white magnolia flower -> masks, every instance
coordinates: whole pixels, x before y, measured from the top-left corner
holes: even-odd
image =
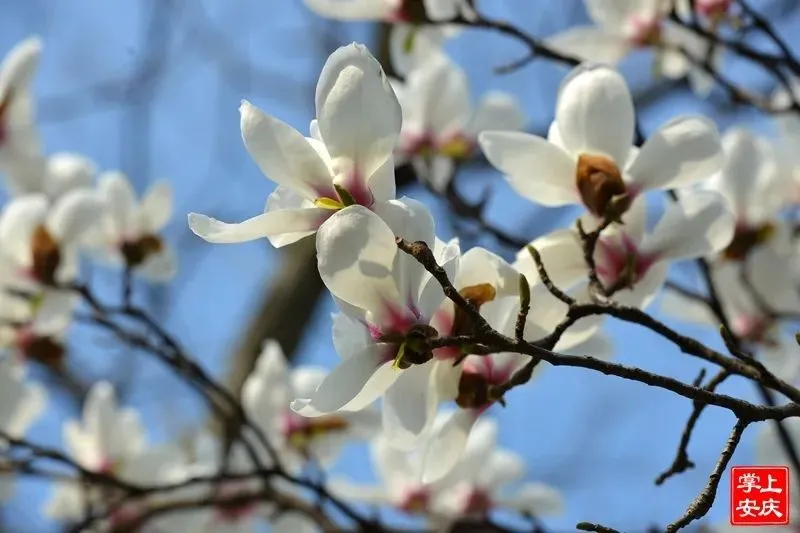
[[[733,334],[744,342],[748,348],[755,352],[759,360],[774,374],[783,380],[800,382],[800,358],[797,353],[797,343],[792,336],[781,330],[779,323],[755,298],[751,289],[746,286],[741,276],[739,265],[728,263],[714,267],[710,273],[716,286],[724,289],[718,292],[718,297]],[[660,297],[660,307],[663,312],[679,320],[695,323],[715,328],[719,328],[719,321],[705,303],[682,295],[675,291],[664,291]]]
[[[320,230],[317,240],[318,263],[322,280],[336,299],[343,314],[334,324],[334,341],[342,362],[329,373],[310,397],[294,400],[291,408],[303,416],[319,416],[339,411],[360,411],[386,393],[383,403],[384,421],[392,426],[400,446],[418,437],[433,415],[437,404],[433,354],[419,351],[420,342],[437,334],[429,322],[445,298],[442,289],[415,259],[397,249],[394,235],[399,235],[410,241],[434,242],[433,219],[423,204],[409,199],[404,202],[393,201],[382,207],[378,215],[360,206],[340,211]],[[396,386],[401,393],[389,393]],[[446,271],[450,266],[444,260]]]
[[[585,0],[588,13],[594,25],[573,27],[547,40],[548,44],[562,53],[573,55],[583,60],[607,64],[614,66],[630,53],[638,49],[654,48],[657,71],[669,78],[676,79],[688,76],[690,83],[699,94],[706,95],[714,82],[700,66],[706,59],[709,45],[708,40],[668,20],[672,0]],[[716,47],[711,63],[716,68],[721,60],[721,47]],[[691,54],[694,61],[687,58],[685,53]]]
[[[596,217],[617,217],[626,210],[632,200],[648,190],[676,188],[706,178],[718,170],[722,162],[720,141],[715,124],[702,117],[679,117],[665,124],[637,150],[632,148],[635,124],[633,101],[626,83],[619,73],[609,67],[585,65],[576,69],[564,82],[559,93],[555,119],[550,128],[548,139],[524,133],[506,132],[484,132],[479,135],[479,142],[489,161],[506,175],[512,187],[528,199],[547,206],[557,206],[581,203]]]
[[[238,224],[229,224],[195,213],[189,214],[189,225],[195,233],[209,242],[222,243],[243,242],[266,236],[274,246],[284,246],[314,233],[334,213],[354,204],[374,209],[395,196],[394,165],[392,155],[400,132],[402,119],[399,103],[378,62],[363,45],[353,43],[334,52],[328,59],[321,73],[316,92],[317,119],[311,124],[312,138],[306,138],[290,126],[262,112],[247,102],[240,106],[242,133],[246,148],[265,174],[279,185],[267,201],[265,213]]]
[[[31,86],[33,77],[37,68],[42,46],[40,39],[34,36],[22,41],[9,51],[0,66],[0,170],[7,174],[13,172],[16,162],[38,156],[40,152],[40,144],[34,121],[34,107],[31,95]]]
[[[502,352],[485,355],[468,355],[460,365],[454,367],[446,357],[454,358],[461,355],[459,351],[443,348],[435,354],[442,367],[438,380],[440,401],[454,401],[458,409],[441,418],[444,422],[426,436],[427,448],[424,464],[424,481],[431,482],[440,479],[451,472],[461,458],[471,431],[477,420],[501,399],[493,392],[493,387],[502,387],[531,360],[528,355]],[[513,336],[519,307],[517,291],[519,274],[497,256],[476,247],[462,256],[455,279],[455,286],[464,297],[478,307],[491,326],[502,334]],[[531,307],[523,338],[534,340],[544,337],[566,316],[567,306],[555,299],[541,284],[531,288]],[[603,359],[610,359],[610,346],[605,338],[597,334],[601,319],[582,322],[565,333],[555,347],[557,351],[574,351]],[[448,300],[433,323],[443,335],[468,335],[472,333],[465,314],[458,309],[454,314]],[[497,283],[497,272],[491,272],[490,265],[503,266],[498,271],[506,271],[505,280]],[[533,372],[537,373],[547,364],[539,363]],[[482,278],[484,283],[474,283]],[[470,253],[480,249],[478,254]]]
[[[12,165],[13,171],[6,172],[12,195],[22,195],[36,193],[43,193],[52,201],[56,201],[69,191],[90,188],[96,171],[96,166],[94,162],[86,157],[79,154],[68,152],[59,152],[46,157],[40,154],[16,158]]]
[[[524,125],[524,118],[515,97],[502,92],[489,92],[473,110],[470,98],[468,81],[465,72],[443,54],[431,58],[409,74],[405,84],[398,81],[393,84],[403,110],[403,124],[400,143],[395,153],[397,163],[410,159],[419,175],[439,191],[445,188],[453,171],[453,160],[469,158],[477,148],[477,137],[480,132],[488,130],[520,130]]]
[[[103,205],[93,190],[73,190],[53,204],[41,193],[14,198],[8,203],[0,216],[0,240],[3,244],[2,255],[11,276],[30,286],[51,285],[72,281],[77,274],[79,258],[79,246],[85,234],[103,213]]]
[[[22,437],[31,425],[40,415],[46,405],[47,397],[45,389],[39,385],[28,383],[24,380],[24,373],[22,368],[8,360],[0,360],[0,432],[9,436],[17,438]],[[0,502],[8,500],[13,494],[13,474],[2,467],[4,462],[0,461]],[[0,436],[0,451],[7,445]]]
[[[83,423],[73,420],[65,422],[63,429],[64,445],[69,456],[84,469],[99,473],[109,473],[126,482],[145,486],[169,482],[167,473],[181,464],[184,458],[178,447],[170,445],[148,448],[145,442],[145,433],[137,412],[129,408],[118,409],[113,388],[108,382],[99,382],[93,386],[86,398],[83,415]],[[77,480],[57,482],[52,500],[46,505],[45,512],[51,518],[62,521],[76,521],[83,518],[88,497],[92,505],[102,506],[109,496],[102,491],[109,487],[95,487],[87,492],[82,481]],[[135,521],[147,508],[144,502],[139,501],[119,508],[109,517],[109,523],[101,525],[99,529]]]
[[[739,128],[727,131],[723,138],[723,144],[726,157],[722,171],[706,183],[709,188],[719,192],[726,198],[735,216],[735,235],[720,257],[717,264],[729,261],[741,264],[746,271],[749,281],[762,298],[775,310],[791,312],[800,310],[800,298],[796,291],[786,289],[796,285],[797,278],[796,269],[786,267],[798,262],[797,251],[790,226],[778,216],[787,203],[787,194],[791,189],[791,175],[773,146],[767,141]]]
[[[382,434],[370,443],[370,453],[372,468],[378,478],[379,485],[358,485],[342,478],[335,478],[330,481],[329,485],[332,492],[341,498],[351,501],[391,507],[410,515],[427,517],[440,516],[444,513],[443,496],[449,488],[448,479],[426,484],[422,482],[422,454],[409,451],[403,451],[392,444],[388,436]]]
[[[697,14],[708,19],[714,26],[722,21],[728,14],[733,4],[733,0],[674,0],[676,13],[684,20],[690,20],[692,13],[692,6]]]
[[[100,176],[98,185],[100,196],[103,200],[106,208],[102,224],[90,237],[91,243],[98,250],[100,258],[113,264],[122,265],[154,281],[168,281],[175,275],[177,264],[176,252],[162,239],[160,233],[169,221],[173,211],[172,190],[169,184],[165,182],[153,183],[139,201],[129,179],[122,172],[107,172]]]
[[[13,282],[8,286],[0,282],[0,347],[11,349],[14,360],[21,365],[29,361],[37,362],[55,369],[60,369],[64,359],[64,337],[72,321],[73,313],[80,298],[72,292],[56,290],[43,290],[37,294],[27,295],[10,293],[9,288],[13,289]]]
[[[525,461],[516,453],[498,447],[497,441],[498,425],[494,419],[482,418],[476,424],[467,442],[462,460],[443,482],[450,488],[441,497],[445,516],[455,520],[464,517],[482,518],[497,510],[508,510],[532,515],[538,518],[563,514],[564,506],[561,494],[554,488],[541,483],[531,482],[516,484],[525,475]],[[512,484],[518,485],[510,490]]]
[[[733,216],[724,200],[712,191],[696,191],[689,195],[685,195],[677,202],[670,202],[658,223],[650,233],[646,231],[646,203],[644,198],[637,199],[622,218],[623,224],[610,227],[602,233],[598,240],[594,256],[598,278],[607,290],[614,290],[614,299],[626,305],[646,307],[664,283],[669,262],[705,256],[723,250],[733,235]],[[556,231],[531,243],[540,253],[546,270],[556,286],[567,288],[588,282],[588,268],[584,259],[581,239],[577,229],[567,229]]]
[[[244,383],[242,391],[242,404],[249,417],[263,429],[267,437],[277,449],[283,461],[299,469],[309,458],[326,467],[336,459],[342,446],[351,440],[371,438],[380,429],[380,417],[376,410],[368,409],[355,413],[342,413],[313,418],[303,417],[293,412],[289,406],[292,399],[311,396],[328,372],[320,367],[302,366],[292,370],[288,369],[284,354],[276,341],[267,341],[253,371]]]

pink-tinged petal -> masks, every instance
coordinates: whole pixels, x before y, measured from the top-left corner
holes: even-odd
[[[386,356],[393,351],[390,345],[379,343],[368,346],[361,352],[341,361],[322,382],[311,397],[294,400],[291,404],[292,410],[305,417],[318,417],[338,411],[357,411],[369,406],[382,395],[397,379],[402,373],[392,369],[393,358]]]
[[[293,189],[310,200],[325,197],[336,198],[332,187],[332,174],[327,165],[302,134],[287,124],[264,113],[247,101],[243,101],[240,107],[242,137],[246,148],[265,176],[279,185]]]
[[[342,161],[343,167],[338,172],[354,173],[366,180],[390,158],[397,143],[401,128],[402,116],[400,105],[378,61],[372,56],[364,45],[354,43],[338,49],[329,57],[320,75],[315,98],[319,130],[334,161]],[[364,113],[364,109],[369,109],[370,113]]]
[[[321,16],[338,20],[364,21],[365,20],[388,20],[396,11],[400,6],[403,0],[303,0],[308,8]]]
[[[619,168],[624,168],[633,142],[635,114],[631,94],[623,77],[612,68],[595,65],[582,65],[574,70],[562,84],[559,94],[556,111],[556,119],[560,136],[565,148],[575,156],[585,153],[609,156]]]
[[[418,445],[419,439],[425,430],[433,420],[438,401],[431,373],[435,366],[432,362],[424,365],[415,365],[402,372],[393,386],[388,389],[384,397],[382,406],[383,430],[394,446],[400,449],[411,450]]]
[[[518,193],[532,201],[548,206],[559,206],[580,203],[581,199],[576,186],[577,165],[575,160],[564,150],[540,137],[524,133],[485,131],[478,136],[479,144],[490,163],[504,174],[511,185]]]
[[[631,183],[638,190],[681,187],[709,177],[720,170],[723,162],[722,149],[719,133],[714,123],[702,117],[679,117],[663,126],[645,142],[636,158],[627,170]]]
[[[193,213],[188,214],[188,223],[191,230],[198,236],[211,243],[235,243],[244,242],[266,237],[276,247],[282,246],[301,239],[314,233],[326,219],[330,215],[330,211],[317,208],[307,208],[305,209],[285,209],[267,212],[239,223],[226,223],[204,215]]]
[[[377,320],[388,311],[387,307],[402,302],[393,276],[395,257],[398,252],[393,231],[380,217],[362,206],[354,205],[337,212],[319,228],[316,241],[318,265],[322,280],[333,295],[349,304],[374,314]]]
[[[478,410],[466,409],[459,409],[451,417],[431,439],[424,453],[423,465],[423,483],[433,483],[442,479],[452,472],[462,457],[466,448],[470,432],[480,413]]]
[[[632,289],[620,291],[614,295],[613,299],[620,304],[643,309],[647,308],[657,295],[663,286],[666,279],[669,263],[665,261],[655,263],[649,267],[640,279],[638,279]]]
[[[547,44],[552,48],[564,54],[576,57],[584,61],[589,61],[613,66],[620,62],[629,52],[631,48],[622,35],[608,32],[603,29],[593,26],[581,26],[568,29],[547,39]]]

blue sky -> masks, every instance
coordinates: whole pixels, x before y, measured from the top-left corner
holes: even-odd
[[[176,190],[176,216],[166,235],[180,249],[181,273],[173,285],[139,292],[197,359],[219,375],[258,296],[276,268],[276,253],[265,241],[229,246],[209,246],[193,236],[184,225],[186,212],[197,211],[224,219],[239,220],[259,212],[272,187],[249,158],[240,140],[238,106],[243,97],[303,131],[313,116],[313,89],[320,68],[332,47],[356,40],[371,43],[371,28],[366,25],[331,25],[307,12],[299,0],[276,2],[175,1],[157,0],[124,3],[90,0],[0,2],[0,53],[31,33],[41,34],[46,46],[35,86],[47,151],[70,150],[90,155],[101,168],[127,171],[141,193],[152,180],[168,179]],[[568,508],[565,517],[547,522],[552,531],[569,531],[581,520],[595,521],[634,533],[651,524],[674,521],[702,488],[734,421],[727,412],[709,409],[703,416],[689,450],[698,468],[655,488],[651,480],[670,463],[691,404],[669,393],[577,369],[549,369],[540,380],[510,395],[507,408],[497,410],[503,444],[522,453],[530,464],[530,479],[550,483],[564,492]],[[181,433],[203,414],[190,389],[178,386],[168,372],[141,355],[130,354],[94,332],[79,330],[73,337],[72,367],[87,378],[135,375],[125,400],[144,411],[154,442]],[[539,61],[511,75],[493,76],[492,67],[525,54],[520,44],[490,33],[467,30],[452,46],[453,57],[468,71],[475,97],[489,89],[509,90],[521,100],[533,131],[543,131],[551,120],[556,91],[566,69]],[[641,329],[609,323],[618,361],[690,381],[698,374],[699,364]],[[475,193],[489,183],[495,190],[489,217],[518,234],[534,237],[570,220],[571,212],[539,210],[513,194],[496,173],[488,171],[469,177],[468,190]],[[585,19],[579,0],[537,2],[534,10],[530,0],[485,1],[489,14],[510,18],[536,36],[545,36]],[[714,117],[722,128],[741,122],[768,133],[771,125],[753,113],[721,112],[681,89],[640,111],[645,133],[682,112],[704,112]],[[38,515],[50,491],[41,481],[27,480],[19,484],[18,496],[2,513],[11,532],[56,530]],[[318,310],[301,348],[300,361],[332,366],[336,360],[330,335],[331,303],[327,298]],[[58,446],[62,421],[77,414],[77,407],[55,389],[51,407],[30,433],[32,439]],[[635,92],[651,84],[648,58],[636,57],[622,68]],[[371,477],[358,446],[347,453],[336,470],[362,480]],[[452,229],[435,197],[411,191],[435,210],[440,238],[452,237]],[[721,349],[715,333],[665,318],[666,322]],[[99,270],[91,272],[104,294],[116,295],[115,275]],[[752,427],[734,457],[734,465],[752,462]],[[720,390],[755,400],[753,388],[733,379]],[[709,516],[718,521],[727,519],[727,490],[722,490]],[[763,87],[760,74],[733,64],[732,73]],[[783,18],[780,27],[786,36],[796,35],[797,16]],[[119,80],[139,79],[134,91],[125,92]]]

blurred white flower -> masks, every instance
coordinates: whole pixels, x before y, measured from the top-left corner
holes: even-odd
[[[310,459],[323,466],[328,466],[336,459],[342,446],[353,440],[370,438],[380,430],[380,416],[376,410],[368,409],[354,413],[346,412],[314,418],[303,417],[293,412],[288,405],[295,398],[310,397],[326,376],[327,371],[319,367],[303,366],[290,370],[280,347],[276,341],[267,341],[253,371],[244,383],[242,391],[242,404],[247,414],[264,432],[288,466],[298,470]]]
[[[717,191],[725,197],[735,217],[735,232],[732,240],[716,260],[717,265],[727,262],[738,263],[744,269],[752,286],[773,310],[789,312],[800,311],[800,294],[786,288],[796,286],[798,279],[797,265],[798,261],[798,250],[792,234],[792,228],[779,216],[782,209],[786,206],[793,187],[792,175],[775,149],[767,140],[756,136],[744,129],[736,128],[728,131],[723,138],[723,147],[726,158],[722,171],[705,184],[709,189]]]
[[[92,187],[92,180],[96,172],[96,167],[93,161],[79,154],[68,152],[59,152],[47,157],[37,154],[33,156],[15,159],[11,166],[14,170],[8,170],[6,174],[12,194],[16,196],[38,193],[43,193],[52,201],[56,201],[69,192],[76,189],[86,189]]]
[[[12,277],[29,288],[44,285],[54,285],[71,281],[78,275],[79,247],[86,233],[100,218],[103,213],[103,205],[94,190],[72,190],[52,205],[44,194],[40,193],[14,198],[6,205],[0,217],[0,240],[3,244],[2,257]]]
[[[419,176],[439,191],[443,191],[451,177],[454,167],[453,160],[465,159],[471,156],[477,148],[477,135],[484,130],[518,130],[524,127],[524,116],[515,98],[509,94],[497,91],[486,94],[474,109],[470,100],[468,80],[464,71],[444,55],[438,55],[429,59],[410,73],[405,83],[395,81],[393,85],[403,110],[403,125],[399,145],[394,154],[397,164],[410,159]]]
[[[46,406],[47,400],[46,390],[37,384],[29,383],[24,380],[24,369],[6,359],[0,359],[0,432],[14,438],[22,437],[31,425],[40,415]],[[0,502],[4,502],[13,495],[13,472],[7,471],[4,467],[4,462],[0,459]],[[4,449],[7,445],[0,436],[0,450]]]
[[[689,82],[699,95],[706,96],[713,85],[713,80],[700,65],[706,61],[710,45],[708,40],[681,26],[670,21],[667,16],[673,0],[622,0],[610,2],[606,0],[585,0],[586,7],[593,25],[572,27],[548,39],[548,45],[563,53],[573,55],[582,60],[607,64],[613,67],[630,53],[638,49],[653,48],[655,52],[655,71],[669,78],[676,79],[688,76]],[[722,58],[722,47],[717,46],[711,56],[711,67],[717,69]],[[689,54],[694,59],[688,59],[685,54]]]
[[[720,139],[715,125],[706,118],[689,116],[675,118],[656,131],[639,150],[632,147],[635,125],[633,100],[625,80],[613,69],[602,66],[583,65],[574,70],[563,83],[558,96],[556,115],[547,139],[525,133],[485,131],[479,135],[479,142],[490,163],[505,174],[513,188],[531,201],[549,206],[583,204],[594,217],[619,217],[636,197],[649,190],[674,188],[703,180],[719,170],[722,160]]]
[[[189,213],[189,225],[196,234],[209,242],[220,243],[244,242],[266,236],[275,247],[285,246],[313,234],[334,213],[355,204],[374,209],[395,197],[394,165],[392,156],[401,128],[402,117],[399,103],[380,65],[363,45],[354,43],[336,50],[328,59],[319,78],[316,93],[317,119],[311,123],[311,138],[306,138],[290,126],[268,115],[246,102],[240,107],[242,134],[246,148],[263,172],[279,185],[269,197],[264,213],[241,223],[229,224],[195,213]]]
[[[34,106],[31,94],[31,84],[38,65],[42,44],[38,37],[34,36],[22,41],[9,51],[0,66],[0,170],[7,174],[18,160],[24,160],[40,155],[40,144],[35,125]]]
[[[185,461],[184,455],[177,446],[169,444],[149,448],[145,441],[145,432],[137,412],[130,408],[118,409],[113,388],[108,382],[99,382],[92,387],[85,401],[82,423],[72,420],[65,422],[63,428],[64,444],[68,455],[83,468],[98,473],[111,474],[124,482],[148,486],[168,483],[171,469],[176,468]],[[55,520],[73,522],[83,519],[87,503],[102,509],[108,502],[108,491],[113,491],[113,486],[94,485],[87,490],[82,481],[76,479],[59,481],[55,485],[54,495],[45,508],[45,513]],[[111,512],[107,525],[102,523],[96,528],[100,530],[134,521],[146,511],[146,502],[136,500]]]
[[[594,256],[598,278],[605,288],[615,290],[613,298],[622,304],[646,308],[663,285],[670,262],[700,257],[721,251],[730,243],[734,228],[733,215],[721,195],[711,191],[694,191],[682,196],[678,202],[669,202],[659,222],[651,232],[646,231],[646,203],[644,198],[636,199],[622,219],[623,224],[610,227],[602,233],[598,240]],[[588,269],[584,257],[580,235],[574,228],[556,231],[531,243],[540,253],[546,270],[556,286],[567,288],[587,283]]]
[[[403,426],[397,430],[413,440],[426,426],[438,402],[434,380],[433,354],[419,349],[420,341],[438,334],[429,323],[444,299],[443,290],[415,259],[397,249],[394,235],[399,235],[410,241],[435,242],[432,217],[421,203],[408,199],[404,202],[391,201],[375,214],[360,206],[340,211],[321,229],[317,239],[318,264],[322,279],[337,301],[342,314],[334,323],[334,342],[342,361],[320,384],[311,396],[292,401],[292,409],[304,416],[319,416],[339,411],[360,411],[394,387],[400,387],[404,393],[384,396],[384,423],[388,420]],[[442,260],[446,270],[452,271],[452,265]],[[439,251],[444,255],[447,246]]]
[[[175,252],[163,239],[160,233],[169,221],[173,211],[172,190],[167,182],[159,182],[152,184],[139,201],[129,179],[122,172],[107,172],[100,176],[98,185],[99,195],[104,202],[105,210],[104,216],[98,228],[90,233],[87,240],[97,251],[97,257],[112,264],[128,267],[134,272],[154,281],[168,281],[174,276],[177,268],[177,258]]]

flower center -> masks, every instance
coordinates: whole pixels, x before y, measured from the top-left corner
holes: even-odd
[[[164,249],[163,243],[159,237],[155,235],[145,235],[133,241],[124,241],[120,246],[120,250],[123,255],[127,266],[133,268],[141,265],[147,258],[160,252]]]
[[[428,491],[423,488],[419,488],[409,492],[404,498],[402,502],[398,507],[405,512],[409,514],[425,514],[428,510],[430,499],[430,495]]]
[[[655,261],[656,257],[642,254],[638,251],[636,243],[627,235],[623,233],[618,243],[609,239],[599,238],[597,245],[596,270],[604,286],[612,293],[624,289],[630,289],[644,276]]]
[[[755,226],[748,226],[738,223],[732,241],[722,253],[725,258],[734,261],[740,261],[745,259],[752,250],[770,240],[774,235],[776,231],[775,225],[768,222]]]
[[[642,47],[655,46],[660,44],[662,35],[661,24],[661,19],[654,17],[644,17],[640,15],[635,15],[629,19],[626,31],[628,41],[631,46],[638,47]]]
[[[48,336],[40,336],[35,334],[30,327],[25,327],[20,330],[17,335],[17,346],[27,360],[36,362],[52,369],[58,370],[63,367],[65,351],[64,347],[56,340]]]
[[[477,488],[473,488],[466,497],[463,506],[463,514],[484,516],[491,511],[493,504],[491,497],[483,490]]]
[[[458,387],[458,395],[455,401],[458,406],[465,409],[474,409],[485,410],[500,398],[495,396],[492,389],[507,382],[511,376],[511,368],[502,367],[495,364],[490,354],[485,356],[475,356],[465,361]]]
[[[398,6],[388,18],[388,22],[401,23],[405,23],[422,22],[427,20],[424,4],[422,0],[401,0]]]
[[[779,346],[779,341],[777,338],[778,331],[773,321],[766,317],[762,316],[753,316],[742,315],[734,317],[732,326],[737,335],[745,342],[763,346],[775,348]]]
[[[32,266],[31,275],[37,280],[45,284],[55,285],[55,274],[60,262],[61,255],[58,244],[52,236],[44,226],[40,225],[34,230],[31,241]]]
[[[311,444],[316,440],[327,435],[344,432],[348,429],[349,423],[342,417],[331,415],[315,418],[306,418],[295,415],[292,411],[285,414],[284,425],[284,434],[289,444],[298,451],[305,454],[308,450]]]
[[[695,10],[701,15],[713,19],[719,19],[725,15],[729,10],[732,4],[732,0],[695,0]]]
[[[591,213],[600,218],[608,217],[616,221],[626,212],[632,202],[632,198],[622,178],[620,170],[612,160],[604,156],[588,154],[582,154],[578,157],[576,180],[577,187],[584,204]]]
[[[456,134],[439,144],[438,149],[438,154],[454,159],[465,159],[473,152],[474,144],[472,141],[462,134]]]

